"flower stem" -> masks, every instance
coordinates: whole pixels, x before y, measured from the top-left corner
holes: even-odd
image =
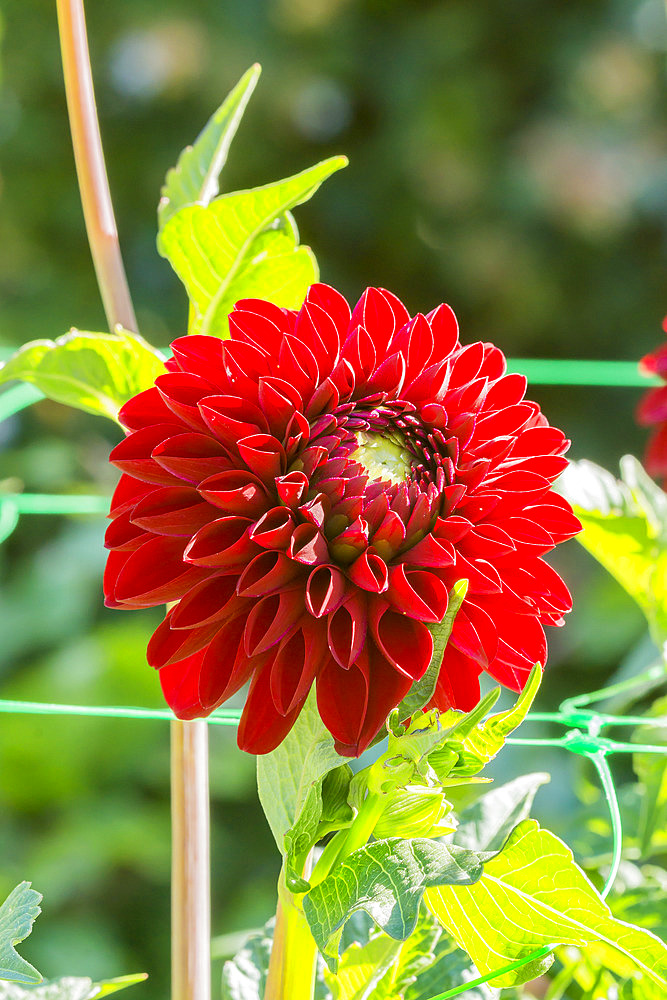
[[[113,332],[118,324],[131,331],[138,330],[119,247],[118,235],[111,200],[98,123],[88,47],[83,0],[57,0],[57,8],[65,86],[78,180],[89,243],[109,328]]]
[[[315,978],[317,949],[311,932],[302,910],[284,884],[283,876],[281,874],[274,935],[264,996],[264,1000],[312,1000]]]
[[[210,875],[208,767],[208,728],[205,720],[184,721],[176,720],[171,723],[172,854],[172,1000],[211,1000],[210,946]]]

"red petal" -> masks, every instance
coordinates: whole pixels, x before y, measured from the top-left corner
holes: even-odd
[[[449,643],[445,650],[441,667],[436,684],[434,695],[428,707],[436,707],[443,711],[454,708],[464,711],[471,711],[480,700],[479,665],[453,647]]]
[[[198,488],[202,497],[228,514],[237,514],[249,517],[259,517],[265,512],[270,501],[265,487],[258,477],[244,470],[239,469],[224,472],[210,477],[202,482]]]
[[[211,436],[197,433],[186,433],[171,437],[156,446],[150,456],[160,466],[180,479],[197,484],[211,476],[230,469],[233,467],[223,446]]]
[[[334,612],[330,613],[328,619],[328,634],[329,648],[333,657],[343,668],[348,669],[356,661],[360,654],[366,637],[367,621],[367,611],[365,599],[360,593],[356,593]]]
[[[135,607],[148,607],[177,600],[202,578],[204,571],[184,563],[183,554],[185,543],[183,539],[166,537],[151,537],[136,550],[130,554],[116,580],[114,595],[117,600]]]
[[[254,754],[262,754],[270,752],[280,744],[292,727],[304,703],[298,704],[287,716],[282,716],[275,707],[270,692],[270,668],[268,664],[261,669],[255,671],[241,719],[238,731],[238,744],[241,750]]]
[[[387,590],[388,584],[388,569],[385,561],[375,554],[367,551],[360,555],[349,568],[348,573],[351,580],[358,586],[367,591],[378,594]]]
[[[190,629],[221,621],[233,614],[233,610],[244,603],[236,598],[236,579],[232,576],[216,576],[198,584],[183,596],[170,615],[170,628],[175,629]]]
[[[201,702],[199,696],[199,672],[203,653],[199,652],[184,659],[164,667],[159,671],[159,677],[164,697],[174,713],[179,719],[188,720],[204,717],[207,713]]]
[[[419,570],[406,570],[404,565],[399,564],[391,567],[389,577],[389,585],[386,595],[386,600],[400,611],[418,620],[434,623],[442,622],[448,605],[448,591],[443,582],[433,573]]]
[[[256,556],[245,568],[238,579],[237,590],[239,595],[245,597],[263,597],[283,588],[303,572],[298,565],[289,559],[282,553],[275,551],[265,551]]]
[[[306,585],[305,598],[305,603],[310,614],[317,618],[334,611],[342,604],[346,594],[346,581],[342,572],[334,566],[325,565],[318,567],[311,572]]]
[[[225,569],[229,572],[233,570],[239,571],[260,551],[249,538],[249,530],[253,523],[249,518],[231,516],[218,519],[207,524],[194,535],[185,549],[183,559],[194,566]]]
[[[189,537],[205,524],[214,519],[218,511],[202,499],[196,490],[184,487],[176,488],[171,487],[154,491],[138,502],[131,514],[133,523],[146,530],[157,534]]]
[[[433,655],[433,639],[431,633],[423,623],[392,609],[383,602],[376,600],[371,603],[370,623],[375,643],[385,659],[401,673],[410,677],[413,681],[421,678],[426,671]]]
[[[182,434],[182,425],[164,423],[150,426],[132,433],[117,445],[111,452],[109,460],[121,470],[142,481],[162,485],[179,485],[178,480],[154,461],[151,456],[153,449],[170,437]]]
[[[304,615],[303,591],[299,588],[292,588],[274,595],[263,598],[253,606],[248,616],[245,629],[245,648],[247,656],[254,656],[265,652],[293,632]]]

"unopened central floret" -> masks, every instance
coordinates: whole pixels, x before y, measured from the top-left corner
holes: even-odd
[[[408,479],[412,470],[411,455],[405,446],[401,436],[396,433],[390,437],[382,434],[363,432],[357,434],[358,449],[351,454],[350,458],[360,464],[368,475],[371,481],[377,480],[389,482],[393,485],[398,485]]]

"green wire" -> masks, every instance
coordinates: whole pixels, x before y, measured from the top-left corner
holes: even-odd
[[[614,360],[536,359],[527,358],[523,359],[507,358],[508,371],[525,375],[530,384],[614,387],[647,387],[654,385],[663,384],[659,378],[641,375],[637,362]]]

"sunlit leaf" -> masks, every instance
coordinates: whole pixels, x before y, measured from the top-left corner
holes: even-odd
[[[98,1000],[109,995],[146,980],[148,975],[142,973],[96,982],[86,977],[64,977],[40,984],[39,986],[26,989],[15,984],[0,983],[0,1000]]]
[[[648,476],[634,456],[625,456],[621,462],[621,480],[617,479],[604,469],[589,461],[571,463],[559,480],[558,489],[572,504],[575,512],[582,522],[584,529],[576,539],[599,561],[636,601],[646,616],[654,639],[660,645],[667,639],[667,496]]]
[[[593,941],[601,941],[630,959],[641,973],[667,988],[667,946],[650,932],[616,919],[573,859],[571,851],[549,831],[541,830],[534,820],[524,820],[514,831],[501,852],[485,863],[482,877],[471,886],[443,886],[427,890],[424,897],[428,907],[460,946],[465,949],[482,974],[490,973],[516,960],[523,959],[542,946],[558,943],[581,946]],[[547,969],[554,958],[548,955],[514,971],[496,976],[490,981],[496,986],[508,986],[527,981]]]
[[[193,205],[185,207],[168,220],[159,238],[159,251],[168,259],[186,287],[193,312],[190,332],[226,336],[228,332],[227,315],[232,305],[241,297],[263,297],[283,307],[295,308],[301,305],[309,284],[318,277],[311,251],[298,247],[298,234],[288,211],[309,199],[325,179],[347,164],[345,157],[333,157],[289,178],[261,187],[220,196],[207,206]]]
[[[39,972],[16,952],[15,946],[24,940],[31,932],[34,921],[41,911],[39,904],[42,898],[41,894],[31,888],[31,883],[24,881],[13,890],[0,907],[0,979],[22,984],[38,984],[42,978]]]
[[[168,171],[161,192],[161,198],[158,208],[158,219],[160,231],[175,213],[187,205],[197,203],[206,205],[218,194],[220,174],[226,162],[231,143],[235,135],[248,102],[255,88],[261,72],[260,65],[254,64],[244,75],[217,111],[212,116],[194,143],[183,150],[175,166]]]
[[[304,913],[319,948],[332,972],[336,973],[341,932],[346,921],[358,910],[365,910],[385,933],[397,940],[406,940],[415,929],[420,901],[426,888],[448,884],[469,884],[481,875],[481,861],[471,852],[426,839],[403,840],[393,838],[374,842],[353,852],[305,896],[303,902]]]
[[[654,839],[663,847],[667,842],[667,763],[664,756],[650,753],[637,752],[633,756],[633,767],[642,787],[639,827],[640,850],[644,856],[650,854]],[[667,745],[667,695],[654,703],[646,717],[662,718],[665,724],[658,726],[641,726],[633,732],[633,741],[653,745]]]
[[[343,952],[336,976],[325,968],[324,979],[330,990],[334,1000],[394,1000],[398,997],[403,997],[407,988],[415,981],[419,973],[430,966],[435,957],[434,949],[442,931],[431,916],[422,907],[415,930],[406,941],[397,941],[382,933],[374,932],[366,943],[354,943]]]
[[[117,334],[92,333],[74,329],[55,341],[39,340],[26,344],[0,367],[0,384],[16,379],[33,384],[49,398],[84,411],[116,420],[118,411],[128,399],[153,385],[155,378],[165,371],[163,357],[140,337],[120,329]]]

